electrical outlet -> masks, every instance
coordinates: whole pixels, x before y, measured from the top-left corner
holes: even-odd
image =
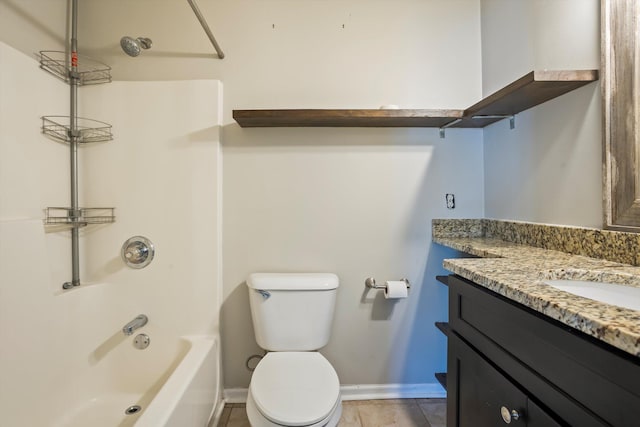
[[[446,205],[447,209],[454,209],[455,207],[455,198],[454,194],[448,193],[445,196],[446,201]]]

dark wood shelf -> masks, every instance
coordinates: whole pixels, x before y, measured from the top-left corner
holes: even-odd
[[[447,382],[446,377],[447,379],[447,374],[445,373],[435,373],[435,377],[437,380],[446,391],[447,389]]]
[[[435,322],[435,326],[446,336],[448,337],[450,332],[449,322]]]
[[[569,92],[598,79],[598,70],[564,70],[562,71],[533,71],[470,107],[464,110],[404,109],[287,109],[233,110],[233,117],[241,127],[424,127],[481,128],[502,119],[506,116],[511,116]],[[477,116],[495,116],[481,118]]]
[[[437,281],[447,286],[448,286],[448,280],[449,276],[445,275],[437,275],[436,278]]]
[[[462,121],[450,127],[455,128],[481,128],[510,116],[517,114],[574,90],[585,85],[598,80],[598,70],[586,70],[566,71],[533,71],[487,97],[465,110]],[[483,116],[495,116],[493,117],[481,117]]]
[[[394,109],[298,109],[278,109],[276,110],[233,110],[233,117],[241,127],[441,127],[463,116],[463,110]]]

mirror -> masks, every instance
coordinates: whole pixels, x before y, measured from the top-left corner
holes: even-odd
[[[601,19],[602,43],[601,74],[604,122],[603,170],[604,186],[604,228],[615,230],[640,232],[640,64],[640,42],[639,19],[640,3],[635,0],[601,0]]]

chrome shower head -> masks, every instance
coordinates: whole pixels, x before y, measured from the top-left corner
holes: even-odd
[[[142,49],[147,49],[151,48],[152,44],[152,40],[148,38],[144,37],[139,37],[135,39],[129,36],[125,36],[120,39],[120,44],[124,52],[128,55],[132,57],[136,57],[141,53]]]

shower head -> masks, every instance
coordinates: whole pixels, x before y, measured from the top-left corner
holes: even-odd
[[[120,44],[124,52],[128,55],[132,57],[136,57],[141,53],[142,49],[147,49],[151,48],[152,44],[152,40],[148,38],[144,37],[139,37],[135,39],[129,36],[125,36],[120,39]]]

